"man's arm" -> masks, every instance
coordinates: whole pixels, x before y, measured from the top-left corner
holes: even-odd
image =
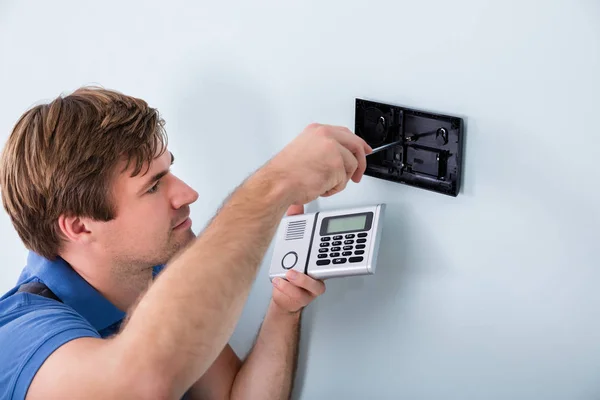
[[[298,349],[301,313],[288,313],[271,302],[254,347],[237,375],[232,388],[232,400],[252,399],[277,400],[286,399],[290,397],[297,364]]]
[[[255,345],[243,364],[228,344],[207,372],[192,387],[188,392],[190,400],[208,400],[225,399],[229,400],[254,399],[268,400],[273,399],[288,399],[290,394],[296,365],[300,322],[300,313],[292,313],[284,312],[271,302],[260,330]]]
[[[370,149],[362,139],[343,128],[317,125],[311,125],[289,145],[235,191],[206,229],[190,246],[173,260],[141,299],[121,333],[111,340],[77,339],[62,346],[49,357],[36,374],[28,394],[30,398],[73,397],[98,398],[116,397],[139,398],[180,398],[210,367],[225,347],[239,317],[262,258],[287,207],[293,204],[305,204],[321,195],[328,196],[344,189],[349,179],[359,182],[366,166],[365,155]]]
[[[189,391],[190,399],[225,399],[238,400],[259,398],[264,400],[279,399],[286,399],[290,397],[297,364],[301,311],[307,305],[326,290],[324,283],[292,270],[287,273],[286,280],[274,281],[273,297],[268,309],[255,344],[247,359],[243,364],[228,345],[206,373]]]
[[[228,345],[206,373],[194,385],[188,393],[191,400],[204,399],[250,399],[259,398],[264,400],[290,398],[297,365],[301,310],[325,291],[325,284],[293,270],[287,273],[286,280],[277,279],[273,281],[273,295],[255,344],[246,361],[242,362]],[[293,205],[288,208],[287,215],[295,215],[304,213],[304,206]]]
[[[297,365],[301,310],[326,290],[323,282],[315,280],[304,274],[291,270],[286,275],[286,280],[273,280],[273,298],[270,304],[255,344],[247,359],[243,364],[228,345],[207,373],[190,389],[190,399],[227,399],[238,400],[259,398],[265,400],[290,398]]]
[[[273,295],[265,318],[254,347],[238,373],[233,384],[231,400],[237,400],[258,398],[268,400],[288,399],[291,395],[297,364],[301,313],[304,308],[316,298],[325,292],[325,284],[295,270],[291,270],[286,273],[286,279],[277,278],[273,280]],[[294,205],[289,208],[287,214],[292,215],[304,213],[304,207]]]

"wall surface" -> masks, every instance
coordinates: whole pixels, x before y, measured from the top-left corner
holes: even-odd
[[[257,1],[190,2],[178,1],[27,2],[0,1],[0,139],[4,142],[17,119],[30,106],[86,84],[97,84],[144,98],[162,111],[167,121],[171,149],[177,158],[173,171],[201,192],[199,201],[192,207],[196,232],[200,230],[236,185],[313,121],[354,126],[354,98],[359,97],[465,117],[466,127],[464,186],[457,199],[368,177],[338,195],[311,203],[309,211],[384,202],[388,204],[378,269],[375,276],[329,280],[326,293],[305,311],[294,398],[304,399],[600,399],[600,273],[597,254],[600,194],[597,182],[600,94],[600,3],[594,0],[550,1],[358,1],[306,0],[301,2]],[[231,343],[244,356],[252,344],[270,296],[268,273],[269,250]],[[26,254],[5,213],[0,216],[3,262],[0,272],[0,290],[8,290],[19,275]]]

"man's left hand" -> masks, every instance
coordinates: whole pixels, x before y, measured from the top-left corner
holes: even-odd
[[[289,270],[286,274],[286,279],[278,278],[273,279],[273,302],[283,311],[291,313],[296,313],[300,311],[317,297],[325,292],[325,285],[322,281],[314,279],[303,273],[293,270]],[[287,215],[297,215],[304,213],[304,205],[291,205],[287,211]]]

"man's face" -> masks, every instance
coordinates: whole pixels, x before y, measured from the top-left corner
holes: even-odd
[[[197,200],[199,194],[172,174],[169,169],[173,159],[172,153],[166,151],[159,157],[154,159],[146,173],[131,177],[131,169],[118,175],[113,186],[113,198],[115,202],[116,214],[114,219],[103,224],[96,237],[100,245],[115,264],[125,267],[149,267],[165,263],[177,252],[190,242],[195,236],[191,228],[190,210],[189,205]]]

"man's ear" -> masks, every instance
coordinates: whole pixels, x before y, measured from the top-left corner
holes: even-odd
[[[71,216],[61,215],[58,220],[59,227],[61,232],[66,238],[68,241],[84,243],[89,242],[91,235],[90,227],[87,219],[75,216]]]

